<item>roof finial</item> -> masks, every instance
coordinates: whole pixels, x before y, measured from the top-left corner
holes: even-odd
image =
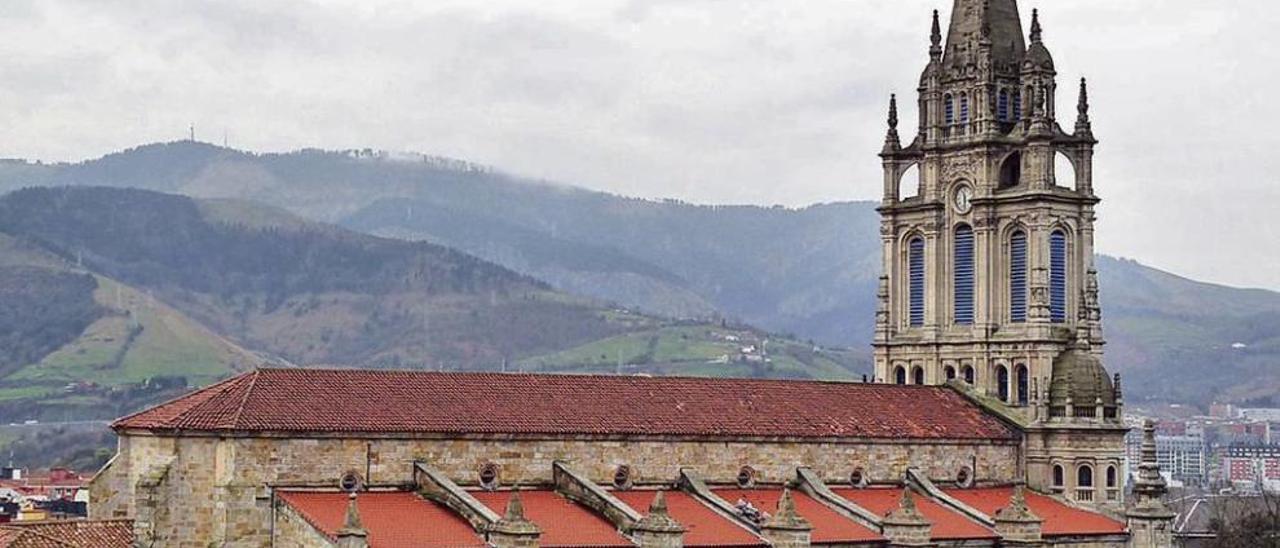
[[[942,38],[939,11],[935,9],[933,12],[931,38],[931,52],[941,53],[941,44]]]
[[[525,521],[523,504],[518,489],[512,491],[512,494],[508,501],[505,513],[504,519],[513,522],[520,522]]]
[[[1088,122],[1088,114],[1089,108],[1087,84],[1087,78],[1082,77],[1080,81],[1080,89],[1077,110],[1078,108],[1078,121]]]
[[[1032,16],[1033,14],[1030,30],[1030,38],[1033,43],[1042,41],[1042,28],[1039,21],[1038,13],[1038,9],[1033,9]]]
[[[896,130],[898,125],[898,112],[896,100],[896,94],[891,94],[888,118],[888,122],[890,130]]]
[[[337,533],[339,539],[340,545],[346,546],[353,545],[363,545],[363,539],[367,536],[367,532],[363,526],[359,515],[357,501],[357,493],[353,491],[348,494],[348,503],[343,526]],[[341,539],[349,539],[344,541]]]

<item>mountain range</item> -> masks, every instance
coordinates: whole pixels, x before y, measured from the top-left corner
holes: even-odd
[[[205,213],[234,203],[242,224],[277,207],[312,222],[332,223],[360,233],[451,248],[527,277],[529,284],[547,283],[545,290],[618,305],[647,317],[680,318],[693,323],[727,319],[825,346],[851,347],[853,356],[868,354],[879,265],[878,220],[873,202],[846,202],[799,208],[700,205],[630,198],[508,175],[492,169],[444,158],[370,151],[303,151],[279,154],[253,154],[191,141],[143,146],[76,164],[44,164],[13,160],[0,163],[0,192],[30,186],[98,186],[139,188],[200,198]],[[1127,260],[1098,257],[1110,368],[1126,375],[1130,400],[1154,399],[1203,403],[1210,400],[1265,401],[1280,393],[1280,294],[1200,283]],[[190,307],[196,322],[235,336],[236,320]],[[377,354],[298,352],[302,359],[367,359]],[[243,204],[245,200],[267,205],[259,210]],[[264,295],[260,307],[277,304]]]

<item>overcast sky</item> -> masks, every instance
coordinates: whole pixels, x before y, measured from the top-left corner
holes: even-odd
[[[633,196],[678,198],[701,203],[806,204],[878,198],[885,105],[889,92],[911,95],[927,57],[930,9],[950,10],[951,0],[315,0],[0,0],[0,157],[77,161],[147,142],[183,138],[192,122],[200,139],[257,151],[283,151],[304,147],[406,150],[456,157],[509,171]],[[1089,76],[1098,149],[1095,186],[1102,199],[1099,249],[1199,279],[1280,290],[1280,89],[1280,3],[1251,0],[1023,0],[1023,19],[1041,7],[1046,41],[1058,62],[1063,105],[1074,105],[1074,80]],[[903,112],[905,128],[914,127],[914,107]]]

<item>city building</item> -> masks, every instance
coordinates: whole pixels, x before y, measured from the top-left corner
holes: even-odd
[[[1233,486],[1246,491],[1256,491],[1264,489],[1268,491],[1280,491],[1280,445],[1234,445],[1226,448],[1222,466],[1227,479]]]
[[[1028,44],[1015,0],[956,0],[945,42],[939,14],[934,13],[928,61],[919,89],[920,129],[906,148],[899,141],[896,99],[891,99],[883,162],[886,174],[883,213],[884,259],[876,321],[876,383],[265,368],[249,372],[116,421],[118,452],[91,482],[93,519],[131,519],[138,544],[167,546],[650,546],[1073,546],[1154,548],[1172,545],[1173,514],[1165,507],[1154,424],[1144,424],[1131,497],[1121,488],[1125,427],[1120,383],[1102,365],[1101,319],[1093,257],[1093,138],[1082,81],[1072,134],[1057,124],[1056,75],[1038,14],[1032,13]],[[914,167],[921,173],[914,197],[900,192],[903,174]],[[1053,161],[1061,153],[1075,166],[1075,176],[1058,178]]]
[[[1174,481],[1187,486],[1201,486],[1208,480],[1208,471],[1205,442],[1201,436],[1164,436],[1156,435],[1158,461],[1162,473]]]

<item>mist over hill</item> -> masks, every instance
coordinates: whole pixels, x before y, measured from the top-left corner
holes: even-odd
[[[144,188],[207,198],[240,198],[283,208],[310,219],[332,222],[366,233],[444,245],[506,267],[570,293],[626,304],[655,314],[692,318],[724,316],[819,343],[865,348],[872,331],[875,283],[879,268],[878,219],[872,203],[837,203],[794,209],[741,206],[698,206],[671,201],[641,200],[523,179],[454,160],[363,151],[251,154],[198,143],[182,142],[144,146],[79,164],[40,165],[13,161],[0,163],[0,191],[30,185],[97,185]],[[1129,261],[1100,257],[1098,261],[1108,341],[1108,367],[1126,374],[1129,399],[1155,398],[1202,402],[1212,399],[1267,399],[1280,392],[1280,294],[1199,283]]]

